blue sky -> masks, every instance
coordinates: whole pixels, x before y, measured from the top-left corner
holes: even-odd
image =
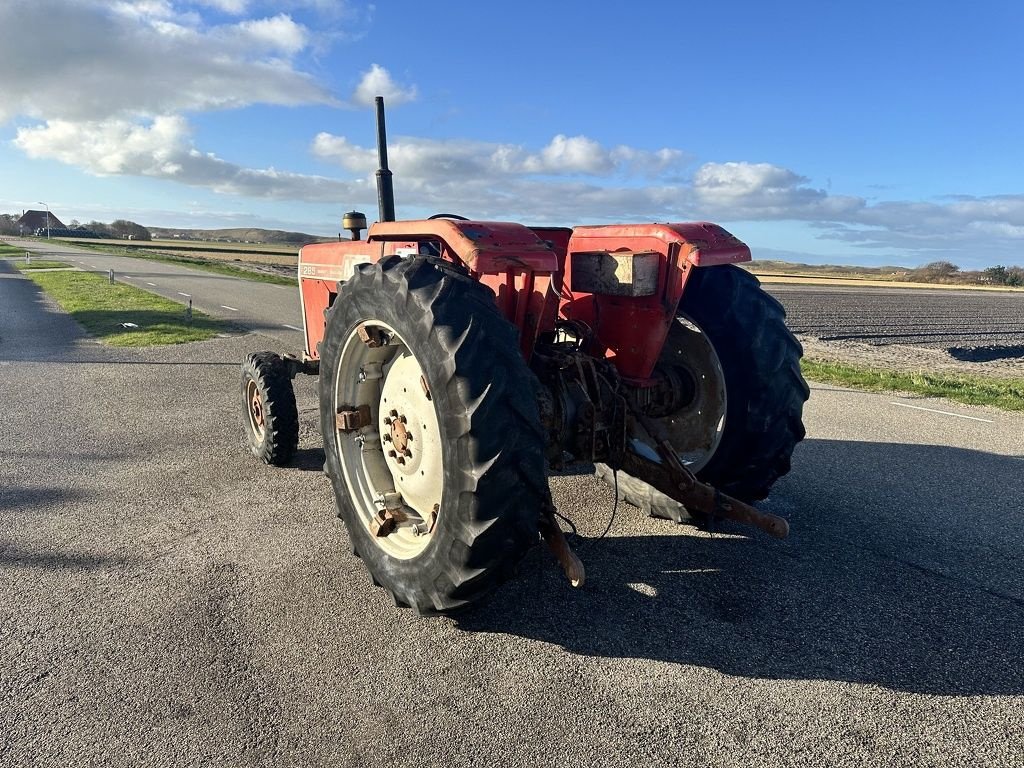
[[[151,226],[258,226],[336,233],[341,213],[355,207],[375,217],[372,94],[386,95],[399,218],[454,211],[475,218],[566,224],[656,220],[714,220],[752,245],[756,257],[871,264],[917,264],[946,258],[966,267],[1024,263],[1024,98],[1024,5],[1013,2],[804,2],[630,3],[336,2],[332,0],[5,0],[0,9],[0,211],[19,212],[44,200],[63,220],[129,218]]]

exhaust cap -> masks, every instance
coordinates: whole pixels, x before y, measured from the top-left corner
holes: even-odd
[[[367,229],[367,221],[364,213],[356,211],[351,211],[344,214],[342,218],[342,228],[350,232],[352,240],[359,240],[361,235],[361,231]]]

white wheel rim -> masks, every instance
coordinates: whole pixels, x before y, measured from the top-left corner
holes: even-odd
[[[344,342],[335,377],[334,412],[369,405],[370,422],[357,430],[348,432],[337,429],[334,437],[344,479],[357,517],[376,545],[396,559],[411,559],[421,554],[432,540],[442,499],[444,470],[441,436],[436,408],[427,388],[425,374],[418,360],[398,333],[386,323],[373,320],[365,325],[383,332],[390,343],[376,347],[367,346],[354,327]],[[394,530],[384,537],[375,535],[374,521],[386,508],[395,519]]]

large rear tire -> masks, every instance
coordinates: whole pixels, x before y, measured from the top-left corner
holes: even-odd
[[[755,277],[742,269],[731,265],[697,269],[690,277],[678,310],[681,323],[695,324],[711,344],[725,391],[724,419],[714,440],[714,452],[702,458],[696,477],[741,500],[749,502],[765,498],[775,482],[789,471],[792,452],[805,433],[802,421],[802,408],[810,392],[800,372],[801,347],[785,324],[785,312],[781,304],[763,290]],[[695,518],[680,504],[636,478],[619,471],[617,479],[619,497],[653,515],[684,523]],[[671,333],[660,362],[674,364],[680,352],[674,345],[680,335]],[[597,465],[597,475],[610,485],[614,484],[613,472],[605,465]],[[693,370],[693,378],[698,379],[709,371]]]
[[[389,257],[375,264],[361,266],[342,287],[329,314],[321,350],[320,407],[326,462],[339,513],[346,526],[355,552],[363,559],[374,583],[390,592],[398,605],[429,613],[452,612],[478,600],[511,575],[524,553],[538,540],[538,522],[548,496],[544,462],[544,434],[539,421],[532,375],[519,352],[516,330],[500,314],[490,291],[451,265],[434,259]],[[338,411],[357,412],[362,405],[370,410],[359,429],[339,429]]]

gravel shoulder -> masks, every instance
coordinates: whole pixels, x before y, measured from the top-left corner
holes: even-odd
[[[878,345],[854,341],[830,341],[798,333],[797,337],[803,346],[805,356],[821,360],[842,362],[867,367],[910,372],[923,371],[933,373],[963,374],[999,378],[1024,378],[1024,355],[980,361],[958,359],[947,349],[901,344]],[[971,348],[971,353],[977,354],[977,348]]]

